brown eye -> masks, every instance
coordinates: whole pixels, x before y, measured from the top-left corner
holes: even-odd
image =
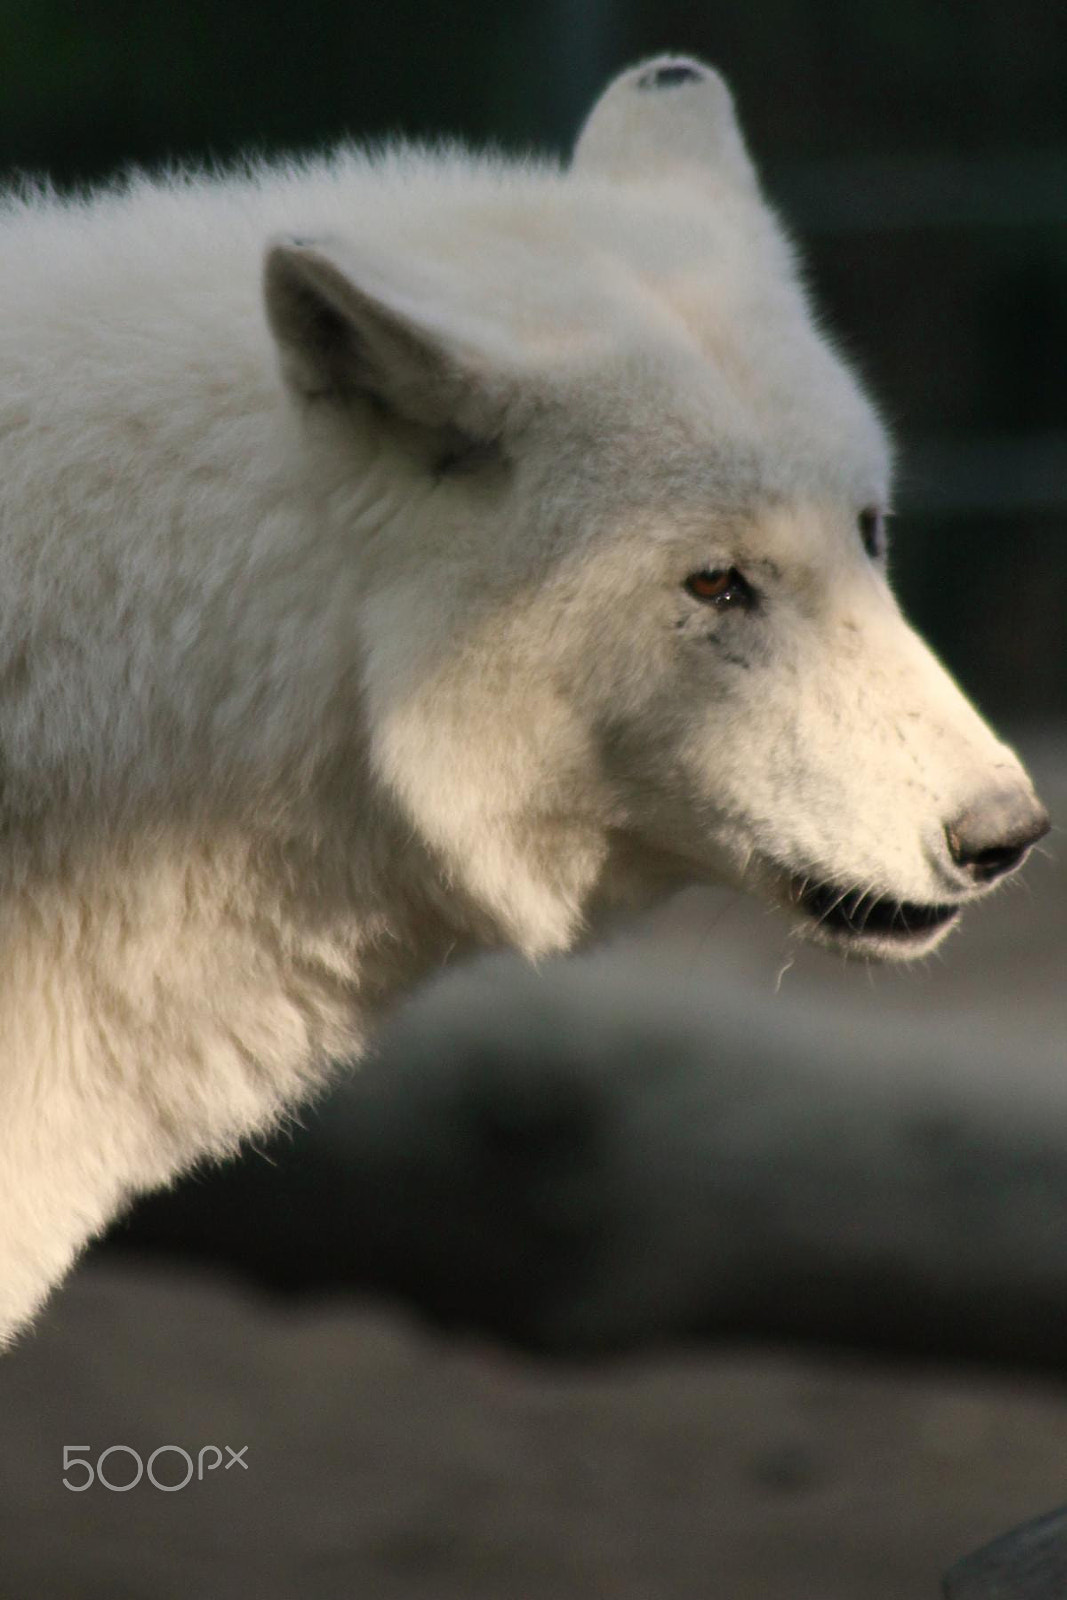
[[[876,507],[867,507],[860,512],[857,519],[860,536],[866,553],[872,560],[880,558],[885,552],[885,527],[883,513]]]
[[[740,605],[747,606],[752,604],[755,598],[753,590],[741,573],[735,568],[725,569],[707,569],[691,574],[685,584],[686,591],[697,600],[720,607]]]

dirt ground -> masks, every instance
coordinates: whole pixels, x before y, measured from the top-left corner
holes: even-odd
[[[293,1311],[208,1279],[98,1264],[80,1272],[27,1340],[0,1365],[0,1595],[10,1600],[546,1600],[934,1600],[943,1568],[965,1551],[1067,1497],[1067,1388],[770,1352],[680,1354],[585,1370],[520,1364],[484,1348],[446,1343],[346,1300]],[[95,1462],[108,1446],[129,1445],[144,1461],[163,1444],[182,1446],[194,1462],[204,1446],[247,1448],[241,1463],[216,1466],[172,1493],[141,1480],[132,1490],[64,1488],[63,1445]],[[127,1484],[137,1469],[129,1452],[114,1452],[102,1465],[110,1483]],[[171,1451],[154,1462],[155,1477],[173,1485],[187,1473],[183,1458]]]

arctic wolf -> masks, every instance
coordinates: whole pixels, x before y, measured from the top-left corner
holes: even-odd
[[[847,950],[898,958],[925,951],[1048,827],[1025,774],[902,619],[885,578],[889,451],[876,411],[813,320],[789,244],[762,197],[722,79],[698,62],[667,57],[626,72],[606,90],[564,166],[404,148],[208,178],[137,180],[87,201],[10,197],[0,223],[0,1327],[8,1334],[29,1316],[84,1242],[136,1191],[162,1183],[201,1153],[226,1150],[314,1086],[418,979],[458,951],[509,944],[533,957],[574,947],[618,914],[690,882],[730,881],[764,895],[815,936]]]

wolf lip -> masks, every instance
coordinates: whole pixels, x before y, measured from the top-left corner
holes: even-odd
[[[855,938],[888,938],[903,941],[916,939],[945,926],[957,917],[959,908],[955,905],[903,902],[857,890],[847,891],[838,886],[824,883],[802,888],[797,895],[799,906],[825,929],[843,933]]]

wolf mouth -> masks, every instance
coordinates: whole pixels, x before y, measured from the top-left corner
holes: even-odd
[[[794,881],[795,901],[823,930],[856,939],[890,940],[901,943],[920,940],[932,933],[945,928],[959,916],[959,905],[899,901],[872,891],[848,890],[830,883],[811,883],[802,879]]]

